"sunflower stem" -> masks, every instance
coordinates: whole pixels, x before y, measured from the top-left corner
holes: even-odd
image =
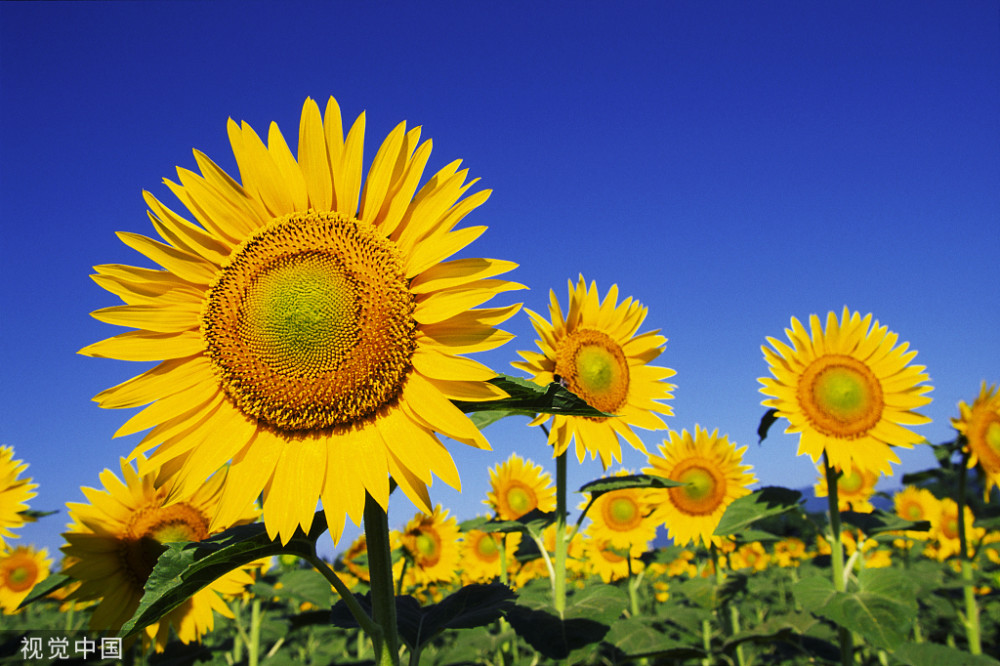
[[[556,457],[556,504],[554,584],[553,593],[553,605],[560,618],[564,617],[566,601],[566,570],[567,548],[566,535],[567,513],[567,455],[565,451]]]
[[[831,551],[832,572],[834,587],[837,592],[846,592],[846,581],[841,533],[841,525],[837,482],[839,474],[838,470],[830,465],[826,451],[824,449],[823,460],[824,468],[828,489],[828,508],[830,521],[831,537],[830,541]],[[841,652],[841,658],[842,666],[850,666],[853,662],[853,641],[849,630],[842,626],[838,625],[838,634]]]
[[[369,564],[373,620],[380,629],[379,635],[380,641],[374,645],[378,664],[391,664],[398,666],[399,658],[395,597],[391,557],[391,546],[389,536],[387,513],[371,495],[367,493],[364,511],[364,522]]]
[[[968,550],[968,539],[965,522],[967,470],[970,454],[967,446],[963,445],[958,475],[957,511],[958,531],[965,610],[965,626],[969,652],[974,655],[978,655],[982,653],[980,633],[979,612],[973,582],[973,575],[971,559]]]
[[[251,619],[248,644],[247,646],[248,666],[256,666],[259,662],[259,654],[261,627],[261,603],[260,598],[255,598],[252,603],[251,608]]]

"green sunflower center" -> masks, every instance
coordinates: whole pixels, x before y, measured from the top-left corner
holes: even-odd
[[[813,361],[802,374],[799,384],[798,395],[800,404],[807,417],[817,430],[828,436],[844,439],[852,439],[863,436],[879,423],[884,405],[881,385],[877,377],[868,366],[853,357],[841,355],[823,355]]]
[[[440,536],[432,529],[425,527],[413,535],[412,541],[416,566],[424,568],[432,567],[439,561],[441,554],[441,543]]]
[[[848,494],[857,494],[861,489],[864,481],[862,475],[856,470],[852,469],[850,473],[845,473],[840,476],[837,482],[838,490]]]
[[[489,534],[483,534],[478,540],[476,544],[476,551],[479,557],[485,561],[493,561],[499,557],[499,550],[498,545],[494,537]]]
[[[668,488],[668,492],[675,506],[687,515],[704,515],[712,513],[723,504],[726,494],[726,481],[722,473],[707,461],[693,458],[681,462],[672,473],[671,478],[685,485]]]
[[[643,516],[639,506],[633,497],[626,495],[616,495],[608,498],[603,504],[602,516],[606,526],[615,531],[629,531],[636,528],[642,521]]]
[[[229,258],[209,292],[202,314],[202,331],[208,356],[227,396],[244,414],[281,430],[294,431],[346,426],[366,419],[397,399],[409,373],[415,346],[414,296],[408,290],[399,249],[369,224],[340,214],[309,211],[280,217],[248,238]]]
[[[25,591],[33,587],[37,580],[38,576],[38,566],[34,561],[28,558],[24,558],[6,571],[4,579],[5,586],[13,592],[17,593]]]
[[[922,520],[924,516],[924,512],[922,506],[916,503],[911,503],[904,509],[904,517],[912,521]]]
[[[1000,417],[994,417],[989,423],[985,429],[985,434],[984,439],[988,447],[993,453],[995,456],[1000,457]]]
[[[619,344],[603,332],[587,329],[577,329],[566,337],[557,352],[555,374],[561,376],[569,389],[595,408],[608,413],[615,413],[627,402],[630,375],[628,363]]]
[[[182,502],[165,507],[150,506],[133,513],[127,524],[121,543],[119,554],[124,565],[132,576],[134,582],[141,586],[145,584],[159,557],[165,549],[164,543],[179,541],[199,541],[207,539],[209,522],[206,516],[192,506]]]
[[[518,483],[508,488],[505,494],[506,502],[512,515],[516,518],[526,514],[533,510],[537,505],[537,499],[534,492],[522,484]]]

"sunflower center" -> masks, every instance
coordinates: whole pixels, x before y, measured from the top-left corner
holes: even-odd
[[[857,470],[852,469],[850,473],[846,473],[841,475],[837,482],[838,489],[847,494],[857,494],[862,487],[863,483],[863,477]]]
[[[440,538],[434,531],[422,531],[417,534],[413,540],[415,552],[415,557],[417,565],[423,567],[432,567],[439,561],[441,553],[440,550]]]
[[[992,453],[996,460],[992,461],[995,467],[1000,465],[1000,417],[991,414],[991,419],[985,428],[984,436],[983,438],[987,446]]]
[[[507,504],[515,519],[520,517],[532,511],[537,505],[537,499],[532,489],[524,485],[513,481],[511,487],[506,491],[505,496]]]
[[[129,519],[121,545],[120,554],[125,566],[131,573],[135,582],[141,586],[145,583],[153,569],[159,556],[165,549],[164,543],[183,541],[200,541],[207,538],[209,521],[201,512],[185,503],[178,503],[166,507],[150,506],[135,512]]]
[[[620,345],[603,332],[587,329],[578,329],[567,336],[557,352],[555,373],[562,377],[568,389],[577,395],[594,408],[609,413],[615,413],[627,402],[629,383],[629,366]]]
[[[247,239],[230,257],[209,292],[202,315],[202,331],[208,355],[227,397],[245,414],[281,430],[307,430],[349,425],[366,419],[398,398],[411,367],[410,360],[415,347],[414,299],[407,287],[398,248],[367,223],[340,214],[309,211],[280,217]]]
[[[957,539],[959,535],[958,522],[957,517],[953,516],[948,516],[942,519],[942,533],[949,539]]]
[[[38,577],[38,568],[35,562],[28,558],[24,558],[5,571],[4,582],[6,587],[15,593],[23,592],[32,588],[36,582]]]
[[[842,355],[823,355],[813,361],[801,375],[798,390],[799,402],[810,421],[819,431],[828,436],[846,439],[851,439],[863,436],[879,422],[884,405],[881,383],[868,366],[854,358]]]
[[[907,506],[904,511],[905,517],[912,521],[923,520],[924,514],[922,507],[919,504],[913,503]]]
[[[724,501],[726,493],[726,481],[719,471],[697,459],[689,459],[678,465],[670,477],[685,485],[668,488],[668,492],[676,508],[689,515],[704,515],[713,513]]]
[[[476,553],[483,561],[491,562],[499,558],[499,550],[497,542],[491,534],[483,534],[478,540],[476,544]]]
[[[639,506],[632,497],[624,496],[614,496],[604,502],[602,514],[605,524],[610,528],[616,531],[629,531],[636,528],[642,522],[642,514]]]

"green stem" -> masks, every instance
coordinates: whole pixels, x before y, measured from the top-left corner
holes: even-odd
[[[375,644],[376,659],[380,666],[387,664],[398,666],[399,660],[399,646],[397,630],[396,610],[387,513],[386,512],[370,494],[365,497],[364,522],[369,562],[370,580],[373,620],[381,629],[379,643]]]
[[[837,481],[840,473],[830,465],[826,451],[824,451],[823,461],[828,490],[828,507],[830,520],[831,538],[830,542],[833,582],[835,590],[839,592],[846,592],[846,578],[844,568],[843,548],[841,538],[841,522],[840,518]],[[842,666],[850,666],[853,662],[853,641],[849,630],[842,626],[838,625],[838,634],[841,651],[841,658]]]
[[[364,610],[359,604],[354,596],[335,572],[314,552],[305,558],[313,567],[331,583],[355,620],[364,632],[372,639],[374,644],[377,640],[377,636],[381,636],[381,629]]]
[[[565,451],[556,458],[556,504],[555,541],[554,583],[553,594],[553,605],[560,618],[564,617],[566,598],[566,570],[567,548],[566,532],[567,518],[567,456]]]
[[[259,598],[255,598],[252,603],[251,608],[251,619],[249,635],[249,639],[247,647],[248,657],[248,666],[257,666],[259,662],[259,656],[261,625],[261,602]]]
[[[975,594],[972,565],[969,553],[964,515],[966,506],[966,490],[967,468],[969,457],[968,447],[963,446],[958,483],[957,512],[958,530],[965,609],[965,626],[970,654],[977,655],[982,653],[980,632],[979,611]]]
[[[728,613],[728,626],[724,628],[731,637],[740,631],[740,621],[738,609],[735,604],[731,604],[727,602],[724,605]],[[716,590],[717,594],[725,581],[725,576],[722,571],[719,560],[716,546],[713,542],[710,546],[710,556],[715,575]],[[736,647],[736,658],[738,666],[744,666],[745,662],[745,657],[742,644]]]

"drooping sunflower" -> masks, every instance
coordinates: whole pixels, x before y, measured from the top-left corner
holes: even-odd
[[[890,332],[869,314],[862,318],[859,312],[851,313],[845,305],[839,323],[834,312],[828,313],[825,332],[817,315],[810,315],[811,335],[794,316],[786,333],[793,346],[771,337],[766,338],[773,348],[761,346],[773,377],[760,378],[762,393],[770,397],[761,403],[777,410],[777,416],[788,420],[787,433],[800,433],[798,454],[807,453],[816,464],[825,450],[831,465],[839,469],[849,469],[854,463],[859,469],[891,474],[890,462],[900,462],[890,446],[910,447],[923,439],[907,427],[929,423],[931,419],[914,411],[932,401],[926,394],[932,387],[922,383],[929,380],[924,367],[909,364],[917,354],[905,342],[897,346],[898,335]]]
[[[874,507],[869,500],[875,492],[875,487],[879,478],[879,474],[869,469],[862,469],[853,464],[847,471],[842,471],[837,480],[838,506],[838,511],[851,511],[861,513],[870,513],[874,511]],[[814,493],[817,498],[829,497],[829,490],[825,472],[820,466],[817,481],[814,487]]]
[[[984,500],[989,501],[991,487],[1000,487],[1000,393],[995,385],[987,386],[984,380],[979,394],[971,406],[962,401],[959,405],[960,417],[951,421],[952,425],[964,436],[969,454],[968,467],[972,468],[979,463],[985,474]]]
[[[649,455],[650,467],[642,469],[644,473],[661,476],[685,485],[649,491],[649,496],[655,507],[654,520],[664,525],[676,545],[686,545],[691,542],[721,545],[721,539],[712,536],[727,507],[735,500],[748,494],[750,485],[756,482],[750,466],[741,464],[746,446],[739,449],[725,435],[720,437],[717,429],[711,433],[696,424],[693,437],[686,429],[680,433],[670,430],[668,439],[659,446],[659,455]]]
[[[456,519],[450,516],[448,511],[436,505],[430,514],[418,513],[407,524],[399,537],[401,543],[412,558],[412,565],[405,570],[404,585],[423,586],[435,583],[455,580],[460,566],[460,534]]]
[[[523,536],[518,532],[506,534],[485,532],[478,530],[470,530],[463,535],[461,563],[463,583],[479,583],[488,582],[501,576],[501,550],[502,548],[508,576],[517,570],[516,552]]]
[[[0,609],[5,614],[14,614],[19,612],[18,607],[38,582],[42,581],[48,576],[52,561],[48,556],[47,548],[37,550],[32,546],[19,546],[13,549],[0,551]]]
[[[557,380],[593,407],[606,413],[615,414],[617,418],[598,418],[554,415],[549,440],[557,457],[575,440],[578,459],[581,463],[588,451],[593,459],[599,455],[606,470],[613,461],[621,461],[620,436],[641,452],[646,452],[643,442],[632,430],[633,426],[651,430],[667,427],[658,415],[672,415],[672,408],[658,401],[670,399],[675,386],[662,381],[676,374],[673,369],[648,365],[661,354],[667,341],[657,330],[637,333],[649,310],[630,297],[618,304],[618,285],[613,285],[601,302],[595,282],[588,288],[581,274],[575,287],[569,281],[569,309],[564,317],[554,290],[550,290],[549,321],[526,308],[539,339],[536,343],[542,352],[518,351],[523,360],[511,363],[514,367],[532,373],[534,382],[545,385]],[[548,415],[539,415],[530,425],[541,425],[548,420]]]
[[[626,488],[603,493],[595,499],[587,514],[591,521],[588,532],[596,539],[607,541],[613,548],[626,549],[639,544],[645,550],[656,535],[656,522],[650,517],[654,510],[648,499],[648,492],[639,488]],[[578,507],[582,510],[590,500],[590,493],[584,493],[586,500]],[[628,472],[620,469],[614,476],[626,476]]]
[[[490,469],[490,486],[485,503],[492,508],[497,518],[501,520],[515,520],[536,509],[543,512],[555,511],[556,506],[555,491],[550,475],[538,464],[512,453],[508,460]]]
[[[191,492],[174,492],[174,466],[168,465],[159,469],[144,469],[145,459],[139,458],[139,472],[126,459],[121,460],[122,480],[108,468],[99,475],[103,488],[81,488],[89,503],[67,503],[72,522],[63,536],[66,542],[62,549],[70,563],[63,573],[80,582],[80,586],[68,596],[68,600],[101,600],[91,616],[90,627],[96,630],[117,631],[135,612],[144,591],[144,587],[166,542],[181,541],[200,541],[233,525],[224,523],[212,528],[210,522],[217,511],[225,481],[225,471],[220,471]],[[229,572],[195,594],[145,631],[158,652],[164,650],[172,626],[183,643],[195,642],[214,627],[213,611],[231,619],[233,615],[223,598],[239,595],[253,580],[248,569],[239,568]],[[252,505],[232,524],[249,523],[258,517]]]
[[[28,501],[37,495],[33,490],[38,486],[32,483],[30,478],[19,478],[29,465],[13,458],[14,451],[12,446],[0,446],[0,550],[6,547],[5,538],[17,538],[15,534],[10,530],[21,527],[24,523],[23,512],[28,510]]]
[[[512,262],[471,258],[444,261],[476,239],[486,227],[455,228],[465,215],[488,199],[489,189],[463,197],[474,183],[457,160],[442,168],[419,189],[432,142],[419,143],[421,129],[399,124],[381,144],[365,177],[362,170],[365,117],[362,113],[344,138],[340,107],[331,97],[323,118],[314,100],[306,99],[301,116],[297,158],[272,122],[266,146],[250,126],[229,120],[228,131],[242,183],[238,183],[201,152],[194,153],[201,174],[178,168],[179,183],[164,181],[197,222],[190,222],[145,192],[153,224],[164,243],[133,233],[118,234],[122,241],[164,268],[160,271],[112,264],[96,267],[95,281],[126,303],[92,313],[99,320],[136,329],[86,347],[82,354],[126,360],[162,361],[157,367],[98,395],[95,400],[105,408],[147,407],[128,420],[117,436],[151,429],[137,449],[158,465],[177,458],[184,484],[198,484],[228,461],[232,461],[216,524],[230,522],[263,492],[267,533],[287,543],[298,526],[308,532],[318,500],[322,501],[333,540],[339,540],[346,514],[360,525],[367,493],[386,509],[390,474],[419,509],[431,512],[427,488],[434,474],[458,490],[459,474],[438,434],[484,449],[489,443],[451,400],[488,400],[505,395],[488,382],[496,373],[461,354],[497,348],[513,336],[494,328],[521,307],[478,308],[498,293],[522,286],[496,277],[516,267]]]

